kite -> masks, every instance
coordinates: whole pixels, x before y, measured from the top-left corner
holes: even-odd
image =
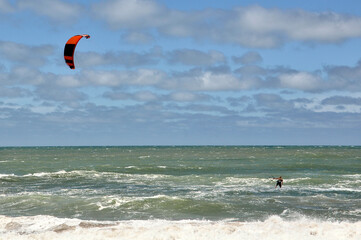
[[[85,37],[86,39],[90,38],[90,36],[86,34],[81,34],[83,35],[76,35],[70,38],[67,42],[64,49],[64,58],[66,63],[71,69],[75,69],[74,60],[74,54],[77,44],[81,38]]]

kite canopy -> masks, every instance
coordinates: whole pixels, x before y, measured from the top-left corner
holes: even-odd
[[[71,69],[75,69],[74,60],[74,56],[75,48],[80,39],[84,37],[87,39],[91,37],[90,36],[86,34],[81,34],[83,35],[76,35],[70,38],[67,42],[64,49],[64,58],[66,63]]]

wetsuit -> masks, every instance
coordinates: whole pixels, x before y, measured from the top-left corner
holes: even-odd
[[[283,180],[278,179],[276,184],[276,188],[278,185],[281,189],[282,185]]]

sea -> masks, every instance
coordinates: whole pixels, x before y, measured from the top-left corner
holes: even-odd
[[[265,239],[292,240],[323,239],[328,240],[361,239],[361,146],[121,146],[95,147],[0,147],[0,239],[73,239],[128,239],[167,240],[173,239],[200,240]],[[274,179],[281,176],[285,179],[282,188],[277,187]]]

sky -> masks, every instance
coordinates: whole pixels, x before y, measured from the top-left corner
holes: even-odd
[[[0,146],[179,145],[361,145],[361,1],[357,0],[272,0],[254,1],[244,0],[208,1],[181,0],[0,0]],[[75,51],[75,69],[71,70],[64,62],[64,45],[71,36],[89,33],[90,39],[80,39]]]

